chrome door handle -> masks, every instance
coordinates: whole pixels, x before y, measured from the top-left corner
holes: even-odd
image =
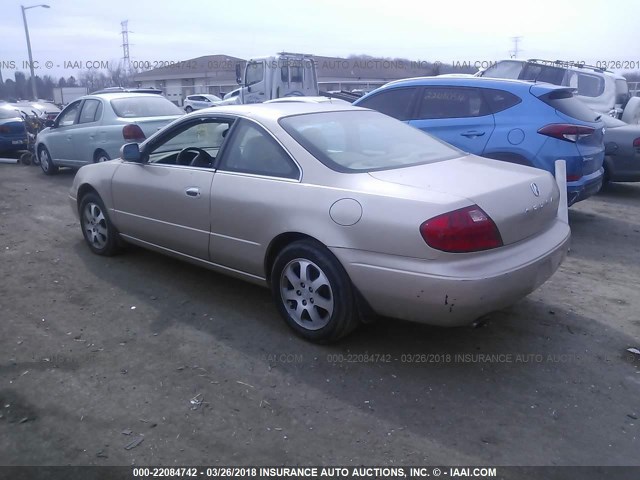
[[[188,196],[195,197],[199,197],[201,194],[199,188],[195,187],[190,187],[185,190],[186,195]]]

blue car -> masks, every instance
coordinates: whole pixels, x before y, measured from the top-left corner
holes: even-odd
[[[523,81],[472,77],[445,76],[408,79],[392,82],[357,100],[354,105],[376,110],[406,122],[465,151],[490,158],[540,168],[554,174],[556,159],[566,159],[567,169],[568,201],[570,205],[599,192],[603,179],[604,143],[604,123],[600,120],[601,115],[591,110],[574,97],[572,88]]]
[[[25,150],[27,147],[27,133],[24,120],[18,110],[9,106],[0,106],[0,153],[14,153],[20,150]]]

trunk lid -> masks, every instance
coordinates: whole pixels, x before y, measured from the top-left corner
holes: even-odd
[[[170,116],[148,117],[143,117],[120,119],[125,123],[137,124],[142,130],[146,138],[148,138],[162,128],[170,123],[174,120],[181,117],[181,115],[174,115]]]
[[[505,245],[517,242],[545,230],[556,219],[559,200],[559,191],[553,176],[544,170],[469,155],[457,159],[398,169],[371,172],[368,174],[379,180],[453,195],[467,199],[481,208],[490,216],[497,226]]]

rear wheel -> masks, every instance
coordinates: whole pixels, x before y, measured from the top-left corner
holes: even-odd
[[[315,241],[304,240],[290,244],[279,253],[273,265],[271,276],[271,286],[273,297],[282,316],[288,325],[298,334],[308,340],[320,343],[325,343],[337,340],[346,335],[358,326],[359,319],[353,287],[345,271],[336,258],[323,246]]]
[[[58,166],[54,164],[48,151],[44,146],[40,148],[38,156],[40,161],[40,165],[43,172],[48,175],[55,175],[58,171]]]
[[[98,255],[109,256],[114,255],[119,249],[118,238],[118,234],[115,228],[110,221],[107,211],[100,197],[95,193],[91,192],[83,196],[79,206],[79,210],[81,227],[85,240],[92,251]]]

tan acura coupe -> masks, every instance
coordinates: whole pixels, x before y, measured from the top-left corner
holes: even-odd
[[[290,327],[306,339],[321,342],[336,340],[351,331],[368,315],[379,315],[444,326],[467,324],[486,314],[509,305],[533,291],[553,274],[565,257],[570,237],[569,225],[558,217],[559,190],[552,176],[545,171],[470,155],[381,113],[343,104],[283,103],[220,107],[196,111],[173,122],[142,143],[122,146],[122,159],[81,167],[73,183],[70,200],[90,249],[100,255],[114,255],[123,242],[139,245],[271,288],[278,309]]]

